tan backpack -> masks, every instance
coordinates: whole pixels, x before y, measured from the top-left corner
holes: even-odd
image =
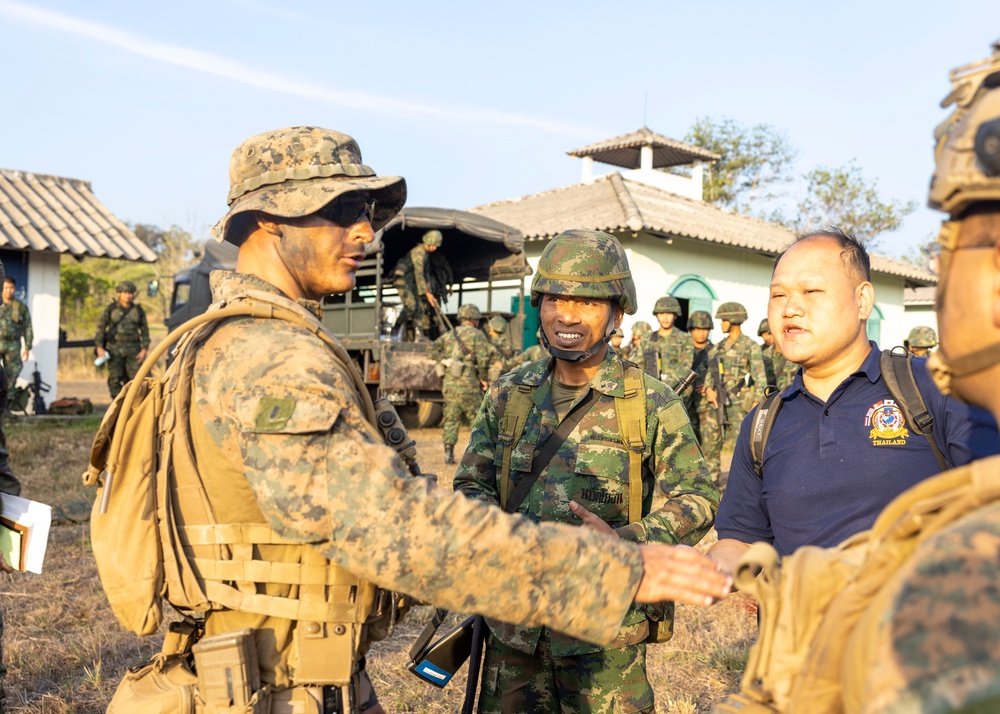
[[[864,694],[854,691],[860,678],[850,676],[845,662],[849,639],[863,639],[866,633],[857,630],[873,620],[862,617],[883,587],[921,543],[971,511],[1000,499],[1000,455],[940,474],[909,489],[886,506],[870,530],[860,533],[834,548],[804,547],[781,560],[771,545],[757,542],[743,555],[734,574],[737,587],[758,597],[761,616],[759,639],[752,648],[739,692],[716,705],[712,711],[718,714],[762,714],[785,713],[834,714],[857,711]]]

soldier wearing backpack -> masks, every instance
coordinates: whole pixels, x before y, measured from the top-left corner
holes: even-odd
[[[141,634],[156,632],[164,598],[183,613],[201,615],[170,626],[161,652],[150,664],[128,671],[108,712],[187,711],[235,714],[376,714],[382,711],[363,666],[369,644],[386,636],[413,598],[531,625],[543,625],[604,645],[612,640],[633,603],[677,599],[704,605],[725,593],[731,581],[713,563],[690,549],[625,542],[582,529],[538,525],[438,488],[403,465],[407,450],[390,448],[395,430],[377,431],[392,411],[376,407],[346,352],[319,320],[321,297],[351,290],[373,235],[401,209],[407,192],[403,178],[375,176],[351,136],[317,127],[292,127],[254,135],[235,149],[230,161],[229,211],[213,233],[240,247],[236,270],[212,273],[214,306],[190,323],[179,342],[168,335],[105,417],[95,441],[87,481],[104,483],[91,520],[92,543],[103,585],[119,619]],[[153,361],[176,341],[175,358],[162,378],[145,378]]]

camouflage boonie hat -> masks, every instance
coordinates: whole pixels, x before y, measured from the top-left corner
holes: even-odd
[[[757,333],[758,336],[762,336],[764,332],[771,332],[768,319],[764,318],[760,323]]]
[[[541,256],[532,282],[530,304],[535,307],[539,305],[542,294],[584,297],[617,301],[627,314],[635,314],[637,307],[636,292],[625,251],[617,239],[609,234],[597,231],[574,229],[559,233],[545,248]]]
[[[954,104],[955,108],[951,115],[935,129],[936,149],[935,153],[936,165],[931,181],[928,205],[957,217],[972,203],[986,201],[1000,201],[1000,41],[993,43],[993,57],[951,70],[952,91],[941,103],[942,108]]]
[[[631,330],[632,334],[635,335],[646,336],[652,334],[652,329],[649,323],[644,321],[638,321],[633,324]]]
[[[671,313],[679,317],[682,313],[679,301],[675,298],[671,296],[665,296],[658,299],[654,305],[653,314],[656,315],[663,313]]]
[[[615,328],[612,333],[612,336],[616,336],[622,338],[624,338],[624,333],[622,329],[620,328]]]
[[[696,311],[691,313],[688,319],[688,329],[695,328],[712,330],[713,325],[712,316],[708,312],[702,311]]]
[[[457,311],[457,318],[460,320],[466,320],[479,321],[481,317],[480,309],[475,304],[466,304],[459,307]]]
[[[116,293],[130,293],[134,294],[138,291],[134,283],[130,281],[124,281],[119,283],[116,289]]]
[[[934,348],[938,343],[935,331],[931,328],[927,326],[917,326],[910,331],[907,340],[907,344],[912,347],[925,348]]]
[[[725,320],[735,325],[740,325],[748,319],[748,315],[744,306],[737,302],[726,302],[719,306],[715,315],[716,319]]]
[[[502,334],[506,332],[507,326],[507,321],[501,316],[497,315],[492,317],[488,322],[489,327],[498,334]]]
[[[443,234],[437,229],[425,232],[422,238],[422,242],[424,245],[428,245],[436,247],[440,247],[443,242]]]
[[[229,211],[212,229],[213,237],[220,242],[226,239],[232,217],[240,213],[256,210],[278,217],[291,218],[306,216],[316,212],[341,195],[354,191],[363,192],[376,201],[370,225],[377,232],[405,205],[406,185],[404,178],[394,176],[378,177],[371,168],[363,164],[360,149],[352,137],[332,130],[314,127],[289,127],[257,134],[241,143],[232,154],[229,165],[230,189],[228,196]]]

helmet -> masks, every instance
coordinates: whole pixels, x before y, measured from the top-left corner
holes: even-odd
[[[957,105],[951,115],[935,129],[934,135],[936,142],[936,166],[931,181],[928,203],[930,207],[944,211],[954,216],[960,215],[972,202],[1000,200],[1000,77],[1000,41],[993,45],[993,57],[951,71],[952,91],[942,102],[942,106]]]
[[[644,337],[649,335],[652,333],[652,329],[649,323],[644,321],[638,321],[633,324],[631,330],[633,335],[639,335]]]
[[[460,320],[468,320],[478,322],[481,318],[481,313],[479,308],[473,304],[464,304],[457,309],[457,318]]]
[[[936,334],[934,330],[927,326],[917,326],[910,331],[906,342],[910,347],[925,348],[932,348],[938,345]]]
[[[757,335],[760,336],[765,332],[771,333],[768,319],[764,318],[760,323],[758,328]]]
[[[438,247],[442,246],[443,240],[443,236],[440,230],[430,230],[423,234],[422,240],[423,244]]]
[[[357,142],[350,136],[332,130],[314,127],[291,127],[261,133],[244,141],[232,154],[229,167],[230,189],[228,196],[229,212],[212,228],[213,237],[219,241],[230,239],[228,232],[233,217],[240,213],[257,210],[279,217],[291,218],[309,215],[318,211],[335,199],[348,192],[363,191],[376,201],[371,221],[373,230],[379,230],[402,208],[406,198],[406,183],[402,177],[378,177],[370,167],[364,165]],[[234,235],[231,242],[240,242],[244,236]]]
[[[507,328],[507,321],[501,316],[497,315],[490,318],[488,322],[490,329],[499,334],[505,333]]]
[[[716,319],[725,320],[735,325],[739,325],[746,321],[748,317],[747,312],[744,306],[737,302],[726,302],[719,306],[715,315]]]
[[[635,314],[637,306],[636,292],[625,251],[616,238],[604,232],[576,229],[561,232],[547,245],[542,253],[532,282],[530,304],[537,307],[543,294],[587,297],[617,301],[627,314]]]
[[[695,311],[688,317],[688,329],[696,328],[707,329],[711,330],[713,326],[712,317],[708,312],[702,311]]]
[[[616,336],[622,338],[624,338],[624,333],[622,329],[621,328],[617,328],[612,332],[612,336]]]
[[[678,316],[682,314],[681,306],[678,300],[671,296],[665,296],[658,299],[655,304],[653,310],[653,314],[656,315],[663,313],[671,313]]]
[[[116,288],[116,293],[130,293],[135,294],[137,291],[136,287],[134,283],[130,281],[122,281]]]

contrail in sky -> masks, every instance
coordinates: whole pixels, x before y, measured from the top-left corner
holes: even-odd
[[[470,107],[445,107],[408,101],[369,93],[335,91],[324,86],[256,67],[218,54],[155,40],[132,32],[7,0],[0,0],[0,13],[37,25],[83,38],[164,63],[219,77],[260,89],[292,95],[350,108],[406,117],[432,117],[462,123],[488,123],[524,127],[562,135],[589,137],[601,135],[596,129],[523,115]]]

